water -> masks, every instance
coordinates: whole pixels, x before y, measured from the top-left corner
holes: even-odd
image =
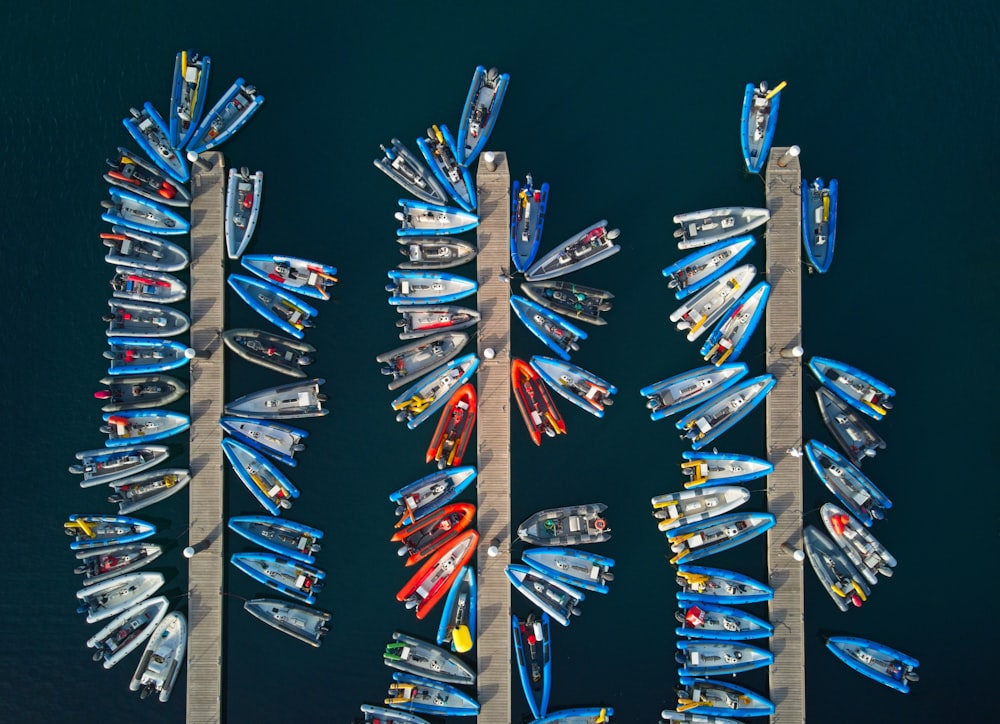
[[[251,251],[291,253],[336,264],[342,280],[310,334],[335,412],[305,425],[314,433],[292,476],[303,492],[293,518],[325,528],[329,541],[319,560],[333,578],[319,603],[333,614],[333,631],[319,651],[273,633],[240,611],[242,598],[260,593],[248,578],[226,571],[224,712],[228,721],[350,720],[360,703],[381,701],[390,677],[380,654],[394,629],[430,638],[437,621],[417,622],[393,597],[407,577],[389,541],[393,517],[388,492],[428,472],[422,461],[432,426],[409,431],[394,421],[374,355],[399,344],[383,289],[385,270],[398,263],[392,216],[400,190],[370,166],[380,144],[395,134],[410,146],[430,123],[456,125],[473,67],[480,63],[509,72],[513,79],[490,147],[508,151],[514,175],[552,184],[545,248],[602,217],[622,229],[623,253],[573,277],[618,295],[607,327],[594,329],[573,360],[619,386],[618,402],[602,421],[562,403],[570,435],[534,448],[515,413],[512,436],[514,523],[542,507],[603,500],[616,535],[599,550],[619,560],[611,595],[588,595],[580,620],[555,631],[552,708],[609,704],[621,722],[652,721],[673,702],[673,585],[665,541],[649,516],[648,497],[680,488],[680,444],[669,422],[650,423],[637,389],[700,362],[696,351],[664,321],[675,305],[658,271],[680,255],[669,239],[673,213],[726,204],[762,205],[762,181],[743,175],[736,127],[745,82],[787,80],[776,142],[800,144],[805,175],[840,179],[840,242],[830,274],[804,279],[803,316],[806,352],[847,360],[896,386],[898,406],[878,427],[890,446],[864,468],[897,504],[875,533],[901,560],[894,579],[880,584],[863,610],[841,615],[806,570],[807,708],[810,721],[981,721],[991,679],[978,659],[999,644],[980,576],[995,569],[997,493],[992,480],[996,384],[982,372],[996,346],[984,332],[997,257],[995,232],[980,220],[996,203],[992,134],[999,116],[992,53],[999,13],[985,4],[910,3],[904,13],[849,3],[812,10],[788,1],[766,6],[613,11],[600,4],[434,8],[423,3],[392,10],[373,4],[309,11],[252,1],[180,10],[69,3],[53,7],[6,3],[2,25],[7,57],[0,143],[5,215],[1,236],[11,283],[2,291],[10,356],[3,364],[10,537],[0,670],[3,721],[55,722],[76,715],[177,722],[184,718],[184,675],[168,705],[140,701],[126,690],[137,654],[108,673],[91,661],[82,643],[93,631],[72,610],[79,581],[59,527],[70,512],[111,511],[98,489],[81,490],[65,471],[74,451],[100,445],[98,406],[89,396],[104,373],[102,315],[110,273],[98,242],[103,160],[119,145],[134,147],[120,119],[146,99],[165,109],[174,52],[188,46],[213,56],[211,101],[239,74],[259,87],[268,103],[224,149],[228,164],[266,170],[264,206]],[[922,679],[906,697],[858,677],[823,649],[823,633],[859,634],[894,645],[922,659]],[[184,605],[187,500],[172,500],[142,512],[161,527],[168,595]],[[719,441],[720,449],[764,455],[762,409]],[[279,381],[272,372],[232,361],[229,398]],[[763,545],[751,544],[710,561],[764,577]],[[806,520],[815,524],[827,493],[806,471]],[[232,478],[227,498],[230,514],[258,512],[245,490]],[[805,435],[829,441],[805,384]],[[516,322],[511,347],[521,357],[545,352]],[[229,326],[259,326],[252,312],[230,299]],[[754,374],[763,371],[761,336],[743,353]],[[766,676],[741,675],[749,687],[766,690]],[[514,680],[514,719],[527,711]],[[514,611],[529,611],[515,592]]]

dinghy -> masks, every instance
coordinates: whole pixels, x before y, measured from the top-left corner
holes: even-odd
[[[841,449],[852,463],[859,467],[865,459],[875,456],[878,450],[886,448],[886,443],[863,418],[859,413],[824,385],[816,390],[816,396],[822,418],[827,428],[839,444]]]
[[[571,352],[579,350],[579,341],[587,339],[587,333],[553,312],[520,295],[510,295],[510,304],[516,315],[531,332],[562,359],[569,362]]]
[[[107,401],[102,407],[102,411],[111,412],[122,410],[142,409],[167,406],[187,394],[187,385],[176,378],[164,375],[137,375],[133,376],[103,377],[100,382],[105,388],[94,393],[94,398]]]
[[[245,444],[268,455],[273,458],[292,467],[297,466],[297,461],[293,456],[305,449],[305,444],[301,442],[310,434],[306,430],[272,421],[259,420],[229,416],[222,416],[219,421],[224,431]]]
[[[428,558],[412,577],[396,594],[396,599],[405,604],[407,609],[414,609],[418,620],[423,620],[457,580],[462,568],[476,552],[479,536],[475,529],[467,529]]]
[[[479,217],[473,213],[457,208],[404,199],[399,199],[398,204],[403,210],[395,213],[395,219],[401,223],[401,228],[396,231],[397,236],[433,236],[457,234],[472,230],[479,225]]]
[[[764,314],[771,287],[767,281],[761,281],[740,298],[727,314],[719,320],[717,325],[702,346],[700,352],[706,361],[714,365],[718,366],[730,359],[734,360],[738,359]]]
[[[566,547],[543,547],[526,549],[522,553],[522,560],[532,568],[558,581],[575,587],[604,594],[608,593],[608,583],[614,580],[612,569],[615,564],[615,559],[578,549]]]
[[[450,652],[417,638],[395,631],[390,642],[383,651],[383,663],[389,667],[412,674],[425,676],[438,681],[473,686],[476,680],[475,671],[466,663]]]
[[[393,682],[389,688],[389,696],[383,702],[404,711],[448,717],[455,716],[479,716],[480,704],[470,696],[446,683],[403,672],[393,672]]]
[[[124,299],[140,302],[148,302],[168,304],[180,301],[186,298],[187,290],[186,285],[180,280],[170,274],[140,270],[129,267],[115,267],[115,274],[109,282],[115,298]]]
[[[819,273],[826,273],[831,265],[835,248],[838,189],[838,182],[835,178],[825,185],[823,178],[816,178],[812,182],[802,179],[802,219],[803,241],[807,258],[811,267]]]
[[[428,127],[425,137],[417,139],[416,143],[432,173],[462,209],[468,212],[474,212],[477,206],[476,185],[468,168],[460,164],[457,158],[456,143],[446,124]]]
[[[301,562],[311,564],[315,564],[315,554],[321,550],[321,541],[324,535],[323,531],[298,522],[285,519],[279,519],[269,516],[234,516],[229,518],[227,525],[229,529],[251,542],[273,552]]]
[[[675,612],[675,620],[682,625],[674,629],[677,637],[720,640],[746,640],[771,637],[774,626],[768,622],[740,609],[729,606],[698,602],[690,605],[683,605],[682,609]]]
[[[450,644],[451,651],[458,653],[465,653],[471,650],[475,642],[477,617],[477,588],[475,571],[472,565],[466,564],[451,587],[445,600],[436,638],[438,645]]]
[[[651,500],[654,518],[659,520],[658,531],[669,531],[720,516],[736,509],[748,501],[750,497],[750,491],[745,488],[735,486],[717,485],[713,486],[663,495],[653,496]]]
[[[833,636],[826,639],[826,647],[842,661],[857,672],[880,683],[903,693],[909,693],[909,683],[920,680],[915,668],[919,667],[919,660],[886,645],[862,638],[845,636]]]
[[[478,323],[480,316],[478,311],[459,306],[418,306],[414,307],[396,307],[396,311],[400,313],[401,317],[396,323],[396,327],[400,329],[399,336],[400,340],[414,339],[446,330],[455,331],[466,329]]]
[[[599,418],[604,416],[605,408],[613,403],[612,397],[618,391],[615,386],[590,372],[571,363],[537,355],[532,357],[530,364],[550,387],[563,397],[582,409]]]
[[[241,260],[241,265],[257,276],[271,283],[293,292],[314,298],[327,300],[331,297],[328,289],[337,282],[337,268],[335,267],[295,257],[280,255],[244,255]]]
[[[711,365],[694,369],[678,374],[642,388],[639,393],[647,398],[647,407],[650,411],[650,418],[655,421],[659,420],[702,403],[733,386],[747,374],[748,370],[747,364],[741,363],[725,363],[717,368]]]
[[[529,172],[523,187],[515,179],[511,197],[511,233],[510,244],[512,260],[517,271],[524,273],[533,264],[538,251],[544,226],[550,184],[544,182],[539,189],[535,189],[532,176]]]
[[[452,360],[409,387],[391,402],[392,409],[397,411],[396,420],[400,422],[406,421],[408,429],[414,429],[444,406],[454,390],[459,388],[471,379],[479,364],[479,360],[474,352]]]
[[[325,378],[314,378],[307,381],[287,384],[261,390],[243,396],[224,406],[225,415],[259,419],[273,420],[325,416],[330,412],[322,405],[328,398],[320,392],[320,386],[325,383]]]
[[[263,454],[231,438],[224,438],[221,443],[225,455],[237,476],[265,509],[273,516],[279,516],[282,510],[291,509],[294,500],[300,496],[299,489]]]
[[[662,274],[667,280],[667,287],[675,290],[675,298],[680,300],[701,289],[733,268],[749,251],[755,244],[754,236],[746,234],[736,238],[717,241],[685,257],[662,270]]]
[[[130,683],[130,691],[140,691],[140,698],[144,699],[153,694],[157,695],[160,703],[168,702],[180,670],[184,663],[187,639],[187,621],[182,613],[175,611],[166,615],[158,624],[150,636],[144,652]]]
[[[109,503],[117,504],[119,514],[127,515],[165,499],[185,488],[190,481],[191,477],[189,470],[177,468],[166,468],[139,473],[110,483],[113,492],[108,498]]]
[[[133,230],[150,234],[174,235],[187,233],[191,230],[189,222],[172,209],[127,190],[112,187],[108,189],[111,200],[101,201],[103,210],[101,218],[114,226],[122,226]]]
[[[787,84],[783,81],[770,91],[767,83],[762,81],[756,88],[752,83],[746,83],[741,116],[741,145],[746,166],[750,173],[757,174],[765,167],[773,140],[777,123],[780,100],[780,93]]]
[[[519,592],[563,626],[568,626],[572,617],[580,615],[579,605],[585,597],[584,593],[566,584],[560,582],[530,567],[518,564],[508,564],[504,569],[509,580]]]
[[[470,166],[485,146],[495,126],[501,106],[510,78],[509,74],[500,72],[495,68],[487,69],[483,66],[477,66],[475,70],[463,108],[459,129],[457,145],[457,161],[464,166]]]
[[[331,618],[331,614],[300,604],[279,599],[258,598],[245,601],[244,610],[273,628],[315,648],[321,645],[323,636],[329,633],[328,623]]]
[[[430,724],[427,720],[414,714],[393,708],[388,708],[366,704],[361,704],[360,709],[365,714],[364,723],[381,724]]]
[[[189,253],[178,245],[159,237],[119,226],[112,226],[112,233],[100,233],[103,245],[109,249],[105,256],[105,261],[117,267],[128,267],[157,272],[176,272],[187,268],[189,261]]]
[[[449,237],[433,237],[406,236],[396,238],[397,242],[403,246],[399,251],[408,259],[398,265],[400,269],[414,270],[443,269],[462,265],[473,260],[478,253],[478,248],[472,243]]]
[[[774,387],[776,380],[773,375],[767,374],[744,381],[713,397],[675,423],[676,428],[682,431],[681,438],[691,441],[693,450],[699,450],[710,443],[741,420],[761,402]]]
[[[139,519],[123,516],[94,515],[86,514],[71,514],[64,526],[64,532],[75,539],[70,544],[70,549],[79,551],[111,546],[117,546],[136,542],[150,537],[156,533],[156,526]]]
[[[543,282],[526,282],[521,285],[521,291],[531,300],[553,311],[583,322],[596,325],[604,325],[608,322],[600,316],[602,312],[611,311],[614,295],[607,291],[562,280]]]
[[[201,57],[192,50],[181,50],[176,55],[170,104],[169,123],[169,134],[170,144],[174,149],[183,150],[191,139],[202,117],[207,97],[207,91],[212,59],[208,56]]]
[[[103,353],[104,358],[110,361],[108,374],[113,376],[154,374],[178,368],[187,364],[194,355],[192,350],[182,343],[164,339],[140,337],[111,337],[107,340],[110,348]]]
[[[878,584],[879,576],[892,577],[897,561],[881,542],[865,527],[857,520],[839,507],[827,502],[820,509],[821,518],[831,539],[841,548],[850,560],[871,585]]]
[[[850,606],[860,607],[866,602],[871,591],[865,580],[841,549],[831,540],[812,525],[807,525],[803,531],[803,542],[806,554],[818,579],[838,608],[843,612],[847,612]]]
[[[703,486],[723,485],[750,481],[770,474],[774,468],[773,463],[750,456],[730,453],[684,451],[680,454],[684,460],[680,465],[682,472],[690,478],[683,486],[688,489]]]
[[[551,658],[550,620],[548,614],[543,612],[538,619],[531,613],[523,623],[516,615],[511,615],[511,624],[516,661],[522,688],[534,718],[544,717],[547,712],[551,689]]]
[[[775,525],[776,519],[772,514],[755,512],[747,513],[736,512],[709,518],[669,530],[666,535],[674,555],[670,560],[671,564],[696,561],[708,556],[740,545],[762,534]]]
[[[470,503],[452,503],[438,508],[415,521],[397,530],[390,540],[404,544],[396,551],[399,556],[407,556],[405,566],[411,566],[427,557],[470,525],[474,517],[476,506]]]
[[[102,177],[109,183],[120,188],[128,190],[151,200],[174,207],[190,206],[192,196],[189,190],[166,172],[142,159],[139,155],[119,146],[117,159],[105,159],[109,169]]]
[[[896,393],[892,387],[872,376],[846,363],[823,357],[813,356],[809,362],[809,367],[821,384],[829,389],[850,405],[859,411],[877,420],[881,420],[893,406],[891,399]]]
[[[543,510],[532,514],[517,527],[517,538],[534,545],[545,546],[564,546],[597,543],[609,540],[611,536],[611,530],[602,514],[608,507],[602,503],[575,505]]]
[[[109,436],[105,443],[106,447],[117,447],[157,441],[170,437],[186,430],[190,427],[190,417],[185,414],[159,409],[144,410],[140,409],[105,413],[101,416],[106,425],[100,426],[100,431]]]
[[[423,162],[395,137],[390,141],[390,147],[380,144],[383,154],[382,158],[374,160],[374,165],[408,192],[420,200],[430,204],[440,205],[448,203],[449,199],[447,191]]]
[[[620,236],[620,229],[607,230],[607,220],[601,220],[572,236],[536,261],[525,273],[525,278],[529,281],[538,281],[550,279],[570,273],[589,266],[618,253],[622,247],[613,242]]]
[[[110,312],[102,318],[108,325],[106,336],[161,337],[175,336],[185,332],[189,329],[191,322],[189,317],[177,309],[154,303],[125,301],[114,299],[108,301]]]
[[[129,116],[123,119],[123,125],[139,146],[156,165],[172,179],[182,185],[190,180],[190,171],[186,159],[170,141],[168,127],[159,113],[151,103],[146,101],[141,110],[131,107]]]
[[[874,520],[883,520],[886,511],[892,507],[892,501],[866,476],[855,466],[833,449],[815,440],[809,440],[805,446],[805,454],[816,474],[824,484],[866,527],[870,527]]]
[[[200,153],[215,148],[229,138],[246,123],[265,101],[264,96],[259,94],[254,86],[247,84],[241,76],[236,80],[219,100],[205,115],[187,143],[188,152]]]
[[[710,679],[680,677],[681,688],[677,690],[678,710],[684,711],[694,708],[699,714],[724,715],[734,714],[740,717],[769,716],[775,713],[775,705],[767,698],[739,685]]]
[[[254,233],[260,210],[264,174],[261,170],[251,174],[248,168],[242,166],[239,170],[231,168],[228,175],[225,212],[225,237],[227,254],[230,259],[238,259],[248,245]]]
[[[86,623],[94,623],[117,615],[152,596],[166,582],[163,573],[155,572],[153,573],[133,573],[114,577],[81,589],[76,594],[79,601],[77,612],[86,615]]]
[[[473,431],[477,413],[477,400],[475,388],[471,383],[465,383],[451,395],[443,410],[439,421],[426,453],[425,462],[436,462],[439,469],[460,465]]]
[[[423,337],[378,355],[376,361],[382,363],[381,374],[392,378],[387,389],[394,390],[418,378],[454,358],[468,342],[469,336],[462,332],[447,331]]]
[[[737,207],[723,207],[684,213],[673,216],[673,221],[680,226],[673,233],[674,238],[678,240],[678,249],[687,249],[706,246],[738,236],[745,237],[753,230],[766,223],[770,217],[770,212],[763,208]],[[726,243],[734,244],[735,240]]]
[[[558,410],[555,406],[542,379],[533,366],[516,357],[511,362],[511,381],[514,395],[525,424],[534,443],[539,446],[543,435],[551,438],[561,434],[566,434],[566,426]]]
[[[313,346],[301,341],[255,329],[245,328],[238,328],[223,331],[223,340],[227,347],[245,360],[292,377],[305,378],[307,372],[302,368],[313,363],[312,355],[316,350]]]
[[[701,677],[731,675],[769,666],[774,662],[774,655],[770,652],[743,642],[703,640],[677,640],[675,643],[678,650],[674,660],[679,666],[678,671],[679,677]]]
[[[162,445],[133,445],[114,449],[102,448],[77,452],[75,456],[79,463],[69,466],[69,473],[83,475],[80,486],[84,488],[102,485],[150,468],[166,460],[169,456],[169,449]]]
[[[397,517],[396,528],[415,523],[456,498],[473,482],[477,474],[476,468],[472,466],[463,466],[434,472],[402,487],[389,495],[389,500],[397,504],[396,513]]]
[[[136,571],[157,559],[163,553],[160,545],[145,543],[112,546],[78,551],[75,555],[79,562],[73,573],[84,576],[83,586],[91,586]]]
[[[737,605],[769,601],[773,599],[773,588],[741,573],[717,568],[694,566],[682,564],[678,568],[676,580],[680,588],[675,595],[678,600],[684,602],[695,602]]]
[[[687,298],[669,317],[679,331],[687,331],[687,341],[695,341],[730,309],[744,293],[757,273],[756,267],[751,264],[746,264],[717,279],[694,296]]]
[[[245,552],[232,554],[230,560],[233,565],[256,581],[292,598],[310,605],[315,604],[315,595],[323,590],[326,575],[325,571],[292,559],[272,553]]]
[[[125,657],[146,641],[166,614],[169,602],[165,596],[158,596],[146,600],[128,609],[115,618],[87,641],[87,647],[95,650],[93,657],[94,661],[101,661],[104,669],[111,669]]]
[[[396,306],[420,304],[425,305],[444,305],[452,303],[476,293],[478,289],[478,283],[474,280],[444,272],[435,272],[404,270],[391,270],[386,273],[390,281],[385,288],[390,295],[388,301],[390,305]]]

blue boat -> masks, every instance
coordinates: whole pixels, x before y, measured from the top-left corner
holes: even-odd
[[[719,366],[728,360],[736,360],[742,352],[763,316],[772,286],[766,281],[761,281],[745,293],[718,323],[702,346],[700,352],[707,362]]]
[[[368,704],[362,704],[359,709],[365,714],[364,722],[374,724],[430,724],[427,720],[414,714],[393,708],[392,709]]]
[[[874,520],[883,520],[886,511],[892,507],[892,502],[864,473],[839,453],[828,446],[815,440],[809,440],[804,447],[806,456],[812,466],[815,473],[826,486],[866,527],[870,527]]]
[[[570,352],[579,350],[578,340],[586,340],[587,333],[555,313],[520,295],[511,295],[510,303],[515,313],[525,326],[564,361],[570,361]]]
[[[315,594],[319,593],[324,587],[325,572],[310,565],[273,553],[253,552],[233,553],[230,560],[233,565],[256,581],[285,595],[310,605],[315,604]]]
[[[710,443],[741,420],[763,400],[775,385],[776,380],[772,374],[765,374],[745,381],[712,398],[675,423],[676,428],[684,432],[680,438],[690,440],[693,450],[698,450]]]
[[[727,550],[742,544],[762,534],[775,525],[776,519],[772,514],[760,512],[735,512],[702,520],[667,531],[666,535],[674,555],[670,562],[675,564],[681,561],[692,562],[716,553]]]
[[[650,411],[650,418],[655,421],[659,420],[702,403],[736,384],[748,373],[748,367],[744,362],[724,364],[716,368],[712,365],[696,368],[662,380],[642,388],[639,393],[647,398],[647,407]]]
[[[176,207],[185,207],[190,205],[192,197],[190,190],[151,162],[147,162],[138,154],[119,146],[117,157],[105,160],[109,168],[103,177],[110,184],[127,190],[163,204]]]
[[[164,235],[187,234],[190,229],[190,223],[175,211],[158,203],[127,190],[112,187],[108,189],[111,200],[101,202],[103,210],[101,218],[111,224],[146,233]]]
[[[457,151],[458,162],[465,166],[470,166],[485,146],[495,126],[510,78],[509,74],[500,72],[495,68],[491,68],[487,71],[484,66],[477,66],[474,73],[463,109],[459,129]]]
[[[176,55],[170,104],[169,123],[169,135],[170,145],[179,151],[183,150],[190,140],[196,130],[204,110],[210,73],[211,60],[209,56],[200,57],[193,50],[182,50]]]
[[[414,429],[444,406],[453,392],[469,381],[479,365],[479,360],[474,352],[452,360],[448,363],[427,375],[408,388],[391,402],[392,409],[398,411],[396,418],[398,422],[407,421],[408,429]]]
[[[578,605],[585,597],[585,593],[569,585],[563,583],[535,569],[519,564],[508,564],[504,569],[509,580],[520,593],[562,625],[569,626],[572,617],[580,615]]]
[[[310,304],[272,284],[242,275],[230,274],[228,280],[230,287],[255,311],[283,331],[300,340],[304,338],[304,329],[314,326],[313,319],[319,312]]]
[[[762,82],[756,87],[751,83],[746,84],[741,117],[741,143],[744,159],[749,173],[758,174],[765,167],[775,133],[780,102],[780,92],[787,85],[784,81],[769,92],[767,82]]]
[[[253,543],[271,551],[304,563],[315,563],[315,553],[321,549],[320,541],[324,535],[323,531],[291,520],[275,518],[271,516],[259,516],[248,515],[231,517],[228,522],[228,528]]]
[[[180,154],[179,149],[170,142],[168,127],[153,105],[147,101],[141,110],[130,108],[130,116],[122,120],[123,124],[133,138],[150,159],[163,171],[180,184],[190,180],[190,172],[185,158]]]
[[[522,188],[518,180],[514,180],[511,199],[511,233],[510,244],[512,260],[517,271],[524,273],[533,264],[538,251],[544,226],[550,184],[544,182],[538,190],[534,188],[532,174],[526,176],[525,184]]]
[[[427,129],[427,137],[417,139],[416,143],[433,174],[446,189],[451,197],[467,212],[474,212],[477,206],[476,185],[468,168],[459,163],[455,141],[446,124],[440,124]]]
[[[462,233],[476,228],[479,224],[479,217],[475,214],[458,208],[405,199],[399,199],[398,204],[403,210],[395,213],[395,217],[401,224],[401,228],[396,231],[397,236],[436,236]]]
[[[241,265],[259,278],[295,293],[318,299],[329,300],[331,294],[326,290],[337,282],[337,267],[313,261],[285,255],[271,254],[242,255]]]
[[[551,688],[551,658],[550,620],[548,614],[543,612],[539,620],[530,615],[524,623],[515,615],[511,616],[512,633],[517,666],[522,687],[533,716],[537,718],[546,716]]]
[[[478,283],[474,280],[451,273],[393,269],[386,273],[391,282],[384,287],[390,294],[388,301],[391,306],[402,306],[419,304],[428,305],[446,305],[474,294],[478,291]]]
[[[773,598],[773,588],[741,573],[712,567],[691,566],[682,563],[678,567],[677,582],[680,587],[675,596],[680,601],[737,605],[769,601]]]
[[[189,152],[199,153],[215,148],[226,140],[242,127],[264,102],[265,98],[252,86],[246,84],[244,79],[240,76],[204,117],[186,145]]]
[[[64,526],[64,532],[75,539],[70,544],[71,550],[86,550],[121,545],[149,538],[156,533],[156,526],[140,519],[124,516],[117,516],[82,514],[71,514]]]
[[[297,466],[297,461],[294,457],[295,453],[302,451],[306,446],[300,441],[308,437],[309,433],[303,429],[269,420],[251,419],[232,416],[222,416],[219,421],[224,431],[245,444],[291,467]]]
[[[698,715],[713,715],[747,717],[772,715],[775,711],[775,706],[770,700],[744,687],[735,684],[709,679],[680,677],[680,683],[683,689],[677,692],[679,706],[678,710],[695,707]]]
[[[682,602],[682,609],[675,612],[675,620],[682,625],[675,628],[675,635],[679,637],[724,640],[747,640],[771,637],[774,628],[772,624],[744,610],[725,605],[697,602],[688,603]]]
[[[774,655],[770,652],[741,641],[689,640],[677,640],[675,643],[678,650],[674,660],[679,666],[678,671],[679,677],[699,677],[735,674],[769,666],[774,662]]]
[[[842,661],[856,671],[880,683],[903,693],[909,693],[909,683],[917,681],[919,677],[915,670],[919,665],[919,661],[911,656],[883,644],[863,638],[844,636],[831,636],[826,641],[827,648]]]
[[[471,565],[465,565],[454,583],[449,590],[444,604],[436,638],[437,645],[450,644],[451,650],[457,653],[466,653],[472,649],[477,631],[477,586],[475,568]]]
[[[104,413],[102,419],[108,424],[101,427],[101,431],[109,436],[105,443],[106,448],[119,447],[162,440],[187,430],[190,426],[190,417],[185,414],[159,409],[140,409]]]
[[[811,182],[802,179],[802,226],[805,251],[810,264],[818,273],[826,273],[831,265],[835,249],[838,189],[838,180],[832,179],[827,186],[822,178],[818,177]]]
[[[897,394],[892,387],[872,376],[846,363],[823,357],[813,356],[809,362],[809,368],[821,383],[844,401],[859,411],[877,420],[881,420],[892,406],[890,398]]]
[[[522,552],[522,560],[530,567],[558,581],[576,587],[604,594],[608,593],[608,584],[615,578],[611,570],[615,564],[615,559],[584,550],[567,547],[539,547],[527,549]]]
[[[108,371],[108,375],[140,375],[161,372],[181,367],[187,364],[191,356],[186,345],[176,341],[158,338],[140,337],[122,337],[108,337],[109,350],[104,351],[103,356],[111,362]]]
[[[410,712],[443,716],[478,716],[480,708],[479,702],[450,684],[402,672],[393,672],[393,683],[389,689],[389,696],[383,702],[395,708]]]
[[[675,298],[679,300],[703,288],[733,268],[749,251],[755,244],[755,238],[748,234],[732,239],[727,239],[716,242],[697,251],[664,268],[661,273],[668,281],[668,288],[675,289]]]
[[[530,724],[608,724],[615,711],[612,707],[595,707],[591,708],[577,708],[561,710],[533,720]]]
[[[397,503],[396,515],[400,517],[395,528],[418,521],[461,495],[477,477],[477,469],[473,466],[461,466],[437,471],[404,486],[389,495],[389,501]]]
[[[231,438],[224,438],[221,442],[223,450],[235,473],[263,507],[273,516],[279,516],[283,510],[292,508],[292,501],[300,495],[299,491],[289,479],[263,454]]]
[[[599,418],[604,416],[605,408],[613,403],[612,396],[618,391],[615,386],[590,372],[571,363],[537,355],[530,360],[530,364],[553,390],[582,409]]]
[[[688,489],[703,486],[728,485],[745,482],[763,477],[773,472],[774,466],[768,461],[746,455],[730,453],[683,451],[681,455],[685,462],[680,465],[682,472],[690,478],[683,486]]]

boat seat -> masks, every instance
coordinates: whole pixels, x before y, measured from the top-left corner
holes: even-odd
[[[125,256],[129,255],[132,249],[132,240],[126,237],[121,243],[120,250],[120,254]]]
[[[572,516],[569,521],[569,528],[570,532],[579,532],[581,529],[580,524],[580,520],[577,516]]]

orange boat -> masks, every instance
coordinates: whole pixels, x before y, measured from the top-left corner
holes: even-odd
[[[426,517],[397,531],[392,537],[391,541],[404,543],[397,552],[401,556],[408,555],[406,566],[411,566],[437,551],[440,547],[454,538],[471,524],[477,507],[472,503],[455,503],[444,506]]]
[[[511,380],[515,398],[529,432],[536,445],[540,445],[542,434],[552,437],[566,433],[565,423],[553,402],[544,383],[536,371],[526,362],[518,358],[513,358],[511,365]]]
[[[416,616],[418,620],[424,619],[440,599],[444,596],[460,575],[462,568],[471,558],[476,551],[479,535],[474,529],[468,529],[455,538],[450,544],[439,549],[414,575],[410,580],[396,595],[398,601],[405,602],[407,609],[416,609]]]
[[[437,461],[439,469],[460,465],[463,456],[471,436],[477,413],[477,400],[475,387],[470,383],[466,383],[456,390],[446,404],[426,454],[426,462]]]

